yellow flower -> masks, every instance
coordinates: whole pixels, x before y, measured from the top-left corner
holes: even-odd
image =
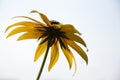
[[[82,35],[81,34],[78,30],[75,29],[73,25],[69,24],[63,24],[57,21],[53,20],[50,21],[43,13],[39,13],[38,11],[34,10],[30,12],[33,13],[38,13],[40,16],[44,23],[41,22],[29,17],[25,16],[17,16],[17,18],[19,17],[26,18],[32,21],[23,21],[15,23],[7,27],[6,31],[5,32],[14,27],[16,28],[14,29],[9,33],[7,37],[9,37],[15,34],[23,32],[24,32],[17,40],[35,39],[37,39],[41,43],[39,43],[34,57],[34,61],[37,61],[41,55],[45,52],[45,56],[43,60],[42,67],[41,65],[40,71],[38,75],[37,80],[39,79],[43,69],[47,56],[49,50],[51,47],[50,62],[48,68],[49,72],[54,65],[55,65],[58,60],[59,56],[59,47],[60,47],[64,54],[69,64],[70,70],[74,61],[75,69],[76,71],[76,62],[72,52],[71,53],[70,47],[74,49],[85,61],[88,65],[88,58],[85,51],[76,43],[79,43],[83,45],[83,46],[87,48],[86,44],[82,38],[78,35]]]

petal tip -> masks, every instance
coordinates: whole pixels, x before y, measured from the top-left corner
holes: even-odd
[[[3,32],[6,33],[8,29],[7,29]]]
[[[38,61],[36,60],[38,59],[34,59],[34,62]]]
[[[39,13],[37,10],[33,10],[29,13]]]
[[[86,61],[86,65],[88,65],[88,58]]]
[[[37,57],[34,57],[34,62],[35,62],[39,59]]]
[[[48,69],[49,73],[51,70],[51,68],[49,66]]]
[[[10,35],[7,35],[6,38],[10,37]]]
[[[87,49],[87,53],[89,51],[88,47]]]

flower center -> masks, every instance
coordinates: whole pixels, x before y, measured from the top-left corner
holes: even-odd
[[[46,33],[48,33],[48,36],[51,38],[56,38],[61,37],[66,33],[61,31],[60,32],[60,27],[59,29],[55,29],[54,27],[47,27],[46,29]]]
[[[59,24],[61,23],[55,20],[51,20],[51,22],[50,20],[51,24]]]
[[[48,41],[49,46],[51,46],[55,43],[57,42],[55,41],[59,41],[61,47],[62,47],[66,48],[64,43],[63,42],[62,38],[63,39],[64,38],[68,39],[65,34],[65,32],[61,31],[61,28],[56,28],[52,26],[53,27],[45,27],[39,28],[41,27],[36,27],[38,31],[43,32],[43,33],[38,39],[38,40],[43,37],[47,37],[39,44],[45,43],[44,42]],[[61,23],[57,22],[59,21],[51,20],[51,22],[50,20],[51,24],[56,24],[56,25]],[[44,29],[43,30],[43,28],[44,28]]]
[[[56,41],[57,40],[58,40],[62,48],[63,46],[65,49],[65,46],[62,41],[62,38],[68,38],[65,36],[65,32],[60,31],[61,29],[62,28],[56,29],[53,27],[46,27],[46,29],[45,33],[47,33],[46,37],[47,36],[46,40],[47,39],[49,42],[50,46],[52,46]]]

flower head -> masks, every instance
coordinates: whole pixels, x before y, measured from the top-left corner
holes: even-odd
[[[29,17],[25,16],[16,16],[19,17],[26,18],[32,21],[23,21],[15,23],[7,27],[6,31],[13,27],[17,27],[11,31],[8,35],[7,37],[9,37],[15,34],[23,32],[24,32],[17,40],[35,39],[38,39],[39,43],[35,53],[34,61],[37,61],[42,54],[46,51],[50,48],[51,48],[50,61],[48,68],[49,72],[54,65],[55,65],[58,60],[59,56],[59,47],[62,50],[69,64],[70,69],[71,68],[74,61],[76,67],[76,62],[73,54],[70,49],[70,47],[74,49],[85,61],[87,64],[88,62],[88,58],[85,51],[77,44],[79,43],[83,45],[83,46],[87,48],[86,44],[82,38],[80,37],[81,33],[77,30],[76,30],[74,26],[70,24],[63,24],[57,21],[53,20],[50,21],[43,13],[39,13],[38,11],[34,10],[33,9],[32,13],[38,13],[41,18],[42,19],[44,23],[41,22]]]

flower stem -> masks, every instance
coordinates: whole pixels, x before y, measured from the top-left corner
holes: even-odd
[[[41,76],[43,70],[47,57],[49,49],[50,48],[48,44],[47,47],[47,49],[42,63],[40,70],[36,79],[37,80],[39,80]]]

